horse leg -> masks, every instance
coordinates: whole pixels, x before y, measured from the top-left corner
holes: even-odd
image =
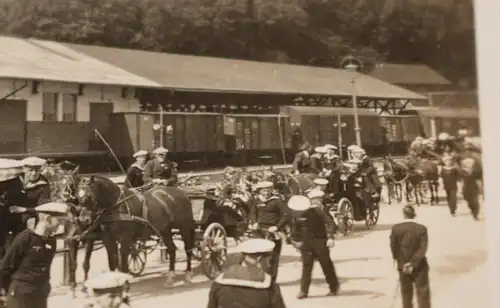
[[[131,246],[133,242],[133,238],[127,237],[120,240],[119,257],[120,257],[119,266],[119,270],[124,273],[128,273],[129,271],[129,266],[128,262],[131,249]]]
[[[68,263],[69,261],[68,268],[69,271],[68,276],[68,282],[71,290],[74,290],[76,287],[76,276],[77,264],[78,260],[77,260],[79,244],[79,241],[75,240],[69,240],[67,244],[68,250],[68,259],[69,257]]]
[[[102,232],[102,240],[103,244],[106,249],[108,258],[108,263],[110,271],[114,271],[114,270],[118,269],[119,264],[118,263],[118,251],[117,242],[107,233],[109,232]]]
[[[410,194],[412,193],[410,189],[410,184],[411,183],[407,182],[405,184],[406,194],[405,194],[406,196],[406,200],[408,204],[410,201]]]
[[[162,235],[162,239],[166,247],[168,256],[169,256],[169,269],[165,283],[166,284],[164,285],[168,287],[173,285],[175,276],[175,272],[176,252],[176,247],[173,240],[173,235],[170,226],[164,230],[161,235]]]
[[[195,225],[190,223],[185,226],[181,226],[180,231],[185,248],[186,255],[187,261],[186,259],[186,264],[185,281],[191,284],[192,278],[192,262],[193,250],[195,242]]]
[[[413,186],[413,192],[415,200],[416,205],[419,206],[421,205],[420,202],[419,194],[421,193],[421,182],[419,183],[414,183]]]
[[[394,193],[394,183],[392,183],[390,179],[387,178],[386,180],[387,186],[388,204],[391,205],[392,203],[392,196]]]
[[[95,240],[91,239],[90,240],[86,240],[84,244],[85,244],[85,252],[83,264],[84,276],[84,281],[87,281],[88,279],[88,275],[90,268],[90,261],[91,257],[94,247]]]
[[[440,200],[439,199],[439,192],[438,194],[439,188],[439,180],[437,180],[433,182],[433,187],[435,195],[435,201],[436,205],[438,205]]]

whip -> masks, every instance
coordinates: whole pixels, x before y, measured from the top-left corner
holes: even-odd
[[[130,187],[131,185],[126,175],[126,172],[119,160],[118,158],[109,144],[100,133],[98,130],[99,129],[93,129],[94,132],[105,145],[106,146],[108,150],[116,161],[121,171],[125,176],[125,181]]]

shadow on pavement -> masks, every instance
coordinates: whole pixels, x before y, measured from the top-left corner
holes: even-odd
[[[340,240],[350,240],[360,238],[365,236],[374,232],[386,231],[391,229],[394,224],[377,224],[374,228],[370,229],[368,229],[364,223],[365,222],[356,222],[354,225],[352,232],[348,235],[340,238]]]

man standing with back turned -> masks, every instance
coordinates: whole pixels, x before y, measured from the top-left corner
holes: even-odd
[[[415,284],[418,306],[420,308],[431,308],[430,296],[429,273],[429,267],[426,256],[428,244],[428,236],[426,227],[414,221],[416,215],[415,210],[412,206],[408,205],[403,208],[403,214],[405,221],[397,224],[392,227],[390,238],[390,245],[394,261],[399,273],[399,277],[403,308],[413,308],[413,289]]]

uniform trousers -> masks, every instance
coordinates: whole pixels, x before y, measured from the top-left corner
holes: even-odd
[[[430,290],[429,277],[429,270],[428,266],[426,266],[418,270],[417,270],[410,275],[399,272],[399,277],[403,308],[413,308],[413,303],[414,287],[416,290],[418,308],[430,308],[431,306]]]
[[[300,287],[300,291],[307,295],[311,283],[313,266],[316,259],[319,262],[331,291],[336,291],[339,285],[339,282],[334,265],[330,257],[330,252],[327,246],[327,239],[308,239],[301,251],[302,265],[302,273]]]
[[[467,203],[473,217],[476,219],[478,218],[480,206],[479,199],[479,194],[474,192],[470,192],[468,193],[464,192],[463,197],[464,195],[464,198]]]
[[[446,194],[448,206],[451,214],[454,215],[457,209],[457,188],[455,187],[445,187]]]
[[[275,282],[277,278],[279,265],[280,258],[283,244],[283,242],[281,238],[274,240],[275,246],[273,250],[273,252],[270,259],[270,268],[269,273],[272,277],[272,281]]]
[[[10,286],[7,296],[7,301],[6,308],[47,308],[47,304],[50,291],[50,286],[48,285],[41,286],[41,287],[13,281]]]

